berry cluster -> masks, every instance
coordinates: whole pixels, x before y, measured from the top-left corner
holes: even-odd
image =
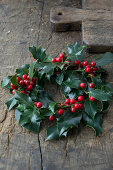
[[[42,103],[40,102],[34,102],[34,104],[37,108],[41,108],[42,107]]]
[[[83,104],[79,102],[85,101],[84,100],[84,97],[82,96],[78,96],[78,101],[74,99],[67,99],[66,98],[65,103],[62,103],[59,105],[60,109],[59,108],[57,112],[59,116],[63,115],[63,114],[65,110],[63,109],[70,109],[72,113],[74,113],[78,110],[82,109],[83,108]],[[54,116],[52,114],[50,117],[49,115],[49,120],[52,121],[54,120]]]
[[[84,72],[85,70],[87,74],[88,73],[92,76],[94,76],[94,72],[98,70],[98,67],[96,67],[96,63],[93,61],[92,61],[89,66],[88,61],[84,61],[80,63],[79,60],[76,60],[74,63],[77,67],[78,70],[79,66],[82,68],[84,68]]]
[[[23,76],[22,74],[22,79],[19,77],[17,77],[18,86],[14,86],[11,82],[11,86],[10,84],[12,91],[12,93],[15,94],[15,90],[17,90],[25,94],[28,94],[33,88],[37,80],[37,78],[35,77],[32,78],[32,81],[29,80],[29,75],[28,77],[25,73]]]
[[[95,76],[96,71],[98,70],[98,67],[96,67],[96,63],[93,61],[92,61],[89,66],[88,61],[85,61],[81,62],[78,60],[77,60],[74,62],[75,66],[71,65],[70,66],[70,61],[64,61],[65,65],[69,66],[68,69],[69,70],[77,70],[79,69],[83,71],[87,76],[87,73],[90,77]],[[78,101],[74,99],[67,99],[65,100],[65,104],[63,103],[58,106],[62,107],[57,111],[58,115],[62,115],[64,113],[64,109],[66,109],[70,107],[71,112],[74,113],[78,110],[83,108],[83,104],[82,103],[78,103],[84,101],[84,96],[78,96]],[[52,63],[57,62],[63,62],[64,56],[64,54],[60,54],[58,58],[52,58],[51,61]],[[85,89],[87,88],[87,86],[83,81],[80,85],[80,88]],[[50,117],[49,115],[49,120],[52,121],[54,120],[54,116],[52,114]],[[93,83],[89,83],[89,88],[94,88],[94,84]],[[89,100],[93,102],[96,99],[91,96],[90,96]],[[55,75],[58,74],[59,71],[61,71],[58,67],[58,70],[54,72]]]
[[[59,63],[62,62],[63,57],[64,59],[64,54],[60,54],[59,57],[55,58],[52,58],[51,61],[52,63],[57,62]]]

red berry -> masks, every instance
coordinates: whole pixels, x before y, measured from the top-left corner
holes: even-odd
[[[93,71],[97,71],[98,69],[98,67],[93,67]]]
[[[37,102],[37,106],[36,104],[37,108],[38,108],[42,107],[42,103],[41,102]]]
[[[62,109],[60,109],[57,111],[59,115],[62,115],[64,112],[64,110]]]
[[[33,77],[32,80],[34,83],[38,80],[37,79],[36,77]]]
[[[33,60],[36,61],[36,59]]]
[[[26,91],[22,90],[19,92],[26,94],[28,94]]]
[[[94,88],[94,84],[92,83],[90,83],[89,86],[89,88]]]
[[[49,121],[53,121],[54,120],[54,116],[52,115],[50,116],[49,117]]]
[[[28,81],[29,80],[29,76],[27,76]]]
[[[85,68],[90,68],[90,65],[86,65],[88,66],[85,66]]]
[[[64,54],[60,54],[59,56],[60,58],[64,58]]]
[[[84,99],[84,97],[82,96],[78,96],[78,101],[83,101]]]
[[[21,79],[19,78],[21,77],[17,77],[17,82],[19,83]]]
[[[15,89],[13,89],[12,92],[12,94],[15,94]]]
[[[11,83],[10,87],[11,85],[11,89],[15,89],[18,88]]]
[[[91,95],[90,97],[90,101],[94,101],[95,99],[95,97],[94,99]]]
[[[77,101],[75,99],[70,99],[70,104],[73,104]]]
[[[27,75],[25,74],[22,76],[23,80],[27,79]]]
[[[32,81],[31,80],[30,85],[34,86],[34,82]]]
[[[87,60],[86,62],[85,60],[83,63],[84,66],[87,66],[88,64]]]
[[[92,68],[93,67],[97,64],[93,61],[91,63]]]
[[[33,87],[32,85],[28,85],[27,88],[28,91],[31,91]]]
[[[70,99],[66,99],[65,102],[66,104],[70,104]]]
[[[83,88],[87,85],[85,83],[81,83],[80,86],[82,88]]]
[[[87,67],[86,70],[87,73],[90,73],[91,72],[91,68],[89,67]]]
[[[78,68],[79,67],[74,67],[74,70],[77,70]]]
[[[75,65],[79,65],[79,60],[77,60],[73,63],[75,63]]]
[[[71,112],[74,112],[72,113],[76,112],[76,108],[74,107],[72,107],[71,110]]]
[[[59,56],[57,59],[56,57],[56,62],[61,62],[62,60]]]
[[[19,84],[22,86],[24,85],[24,80],[20,80]]]
[[[56,62],[56,58],[52,58],[51,61],[52,63]]]
[[[30,84],[29,80],[25,79],[27,80],[24,80],[25,85],[28,85],[26,86],[30,85]]]
[[[34,102],[34,105],[37,106],[37,103],[39,102]]]
[[[83,104],[81,103],[79,103],[79,109],[82,109],[83,108]]]
[[[73,106],[77,109],[79,109],[79,104],[77,103]]]

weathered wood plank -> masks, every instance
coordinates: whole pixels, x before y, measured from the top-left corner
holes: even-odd
[[[42,8],[42,2],[38,2],[24,1],[22,2],[13,0],[15,1],[0,1],[0,69],[0,82],[4,76],[10,75],[14,74],[16,68],[26,63],[30,63],[31,59],[27,49],[32,44],[37,45],[37,39],[39,31],[40,20]],[[38,140],[38,136],[32,133],[31,134],[27,131],[17,125],[17,122],[14,115],[14,111],[7,112],[5,104],[5,100],[12,96],[8,94],[8,91],[0,88],[0,170],[9,170],[13,169],[17,170],[28,169],[41,169],[41,161],[40,148]]]
[[[113,10],[113,1],[109,0],[100,0],[102,1],[94,0],[82,0],[82,8],[85,9],[100,9],[109,10]]]
[[[112,25],[113,17],[113,13],[112,11],[102,10],[97,10],[81,9],[66,7],[59,7],[51,9],[50,16],[51,28],[52,26],[53,31],[58,31],[81,30],[81,26],[82,28],[82,40],[84,44],[88,46],[89,52],[104,52],[109,51],[113,52],[113,41],[112,43],[113,35],[113,28],[112,30],[113,24]]]
[[[75,8],[65,7],[55,7],[57,8],[52,8],[50,14],[50,22],[52,27],[54,31],[59,31],[76,30],[80,30],[82,22],[83,21],[98,21],[98,20],[102,22],[109,21],[111,21],[112,23],[113,17],[113,13],[112,11],[102,10],[87,10]],[[98,29],[98,24],[95,23],[95,24]],[[101,30],[99,26],[100,32]],[[66,27],[67,25],[67,29]],[[69,27],[70,25],[70,29]],[[107,30],[106,31],[107,33]]]
[[[84,21],[82,25],[82,35],[83,43],[89,47],[89,52],[94,52],[96,53],[101,52],[105,52],[109,51],[113,52],[113,36],[112,38],[113,34],[113,23],[110,21],[106,20],[103,22],[102,20],[98,20],[96,21]]]

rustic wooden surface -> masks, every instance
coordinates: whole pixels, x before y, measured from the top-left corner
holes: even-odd
[[[113,1],[109,0],[100,0],[102,1],[96,0],[82,0],[82,8],[87,9],[100,9],[109,10],[113,10]]]
[[[108,5],[107,7],[106,5],[107,1],[101,1],[104,6],[106,6],[106,10],[102,5],[102,9],[100,8],[97,8],[98,4],[97,0],[95,1],[92,0],[90,3],[85,1],[83,1],[83,8],[86,8],[84,9],[80,9],[68,7],[60,7],[62,6],[56,7],[51,9],[50,15],[50,19],[51,27],[53,31],[68,31],[73,30],[77,31],[78,30],[80,31],[82,27],[82,40],[85,45],[87,45],[90,52],[100,52],[98,53],[109,51],[113,52],[113,27],[113,10],[108,9],[108,7],[110,4],[108,0]],[[99,3],[99,7],[101,6],[101,3]],[[93,4],[95,8],[92,8]],[[92,7],[90,9],[89,6],[91,6]]]
[[[34,134],[18,126],[17,122],[14,115],[14,111],[7,112],[7,109],[5,105],[5,100],[10,97],[7,90],[0,88],[0,170],[60,170],[113,170],[113,116],[112,112],[113,108],[113,104],[110,105],[107,116],[105,114],[103,125],[104,133],[100,137],[96,138],[92,130],[81,125],[79,129],[75,129],[71,131],[67,138],[57,141],[51,141],[45,142],[45,127],[48,125],[43,125],[40,135]],[[33,60],[27,50],[29,46],[33,44],[37,46],[42,45],[47,51],[47,53],[51,53],[54,57],[63,50],[66,49],[67,44],[71,44],[77,41],[81,43],[81,32],[75,32],[59,33],[51,32],[49,25],[49,17],[50,9],[56,5],[61,5],[73,7],[80,7],[79,1],[75,0],[71,1],[67,0],[66,1],[58,0],[55,2],[52,0],[38,0],[40,1],[32,0],[1,0],[0,3],[0,81],[3,77],[14,73],[15,69],[23,64],[28,63]],[[51,87],[50,92],[56,101],[62,98],[58,89]],[[113,81],[112,72],[113,63],[106,69],[111,73],[108,79],[112,84]]]

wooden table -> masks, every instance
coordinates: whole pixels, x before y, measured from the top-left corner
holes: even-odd
[[[81,125],[79,129],[75,129],[70,133],[66,139],[55,141],[45,142],[45,129],[46,125],[43,125],[40,135],[33,134],[22,128],[18,126],[17,122],[14,115],[14,111],[8,112],[6,107],[4,103],[6,99],[10,97],[7,90],[0,88],[0,170],[112,170],[113,168],[113,114],[112,112],[113,108],[113,104],[110,105],[108,112],[108,114],[104,116],[103,126],[104,132],[100,137],[96,138],[92,130]],[[0,79],[2,80],[3,77],[14,73],[15,69],[23,64],[32,62],[32,58],[29,53],[27,49],[32,44],[36,46],[42,45],[43,47],[47,49],[47,53],[49,53],[55,56],[62,51],[66,49],[67,44],[71,44],[77,41],[81,43],[81,32],[68,32],[58,33],[52,32],[49,26],[49,17],[50,9],[56,5],[60,5],[74,7],[80,7],[79,0],[74,1],[70,2],[69,0],[63,1],[59,0],[55,1],[51,0],[22,0],[24,1],[16,0],[1,0],[0,3]],[[58,100],[59,96],[61,98],[59,90],[52,86],[50,93],[53,94],[54,89],[56,93],[53,99]],[[113,63],[106,69],[111,73],[108,79],[111,83],[113,82],[112,71]]]

